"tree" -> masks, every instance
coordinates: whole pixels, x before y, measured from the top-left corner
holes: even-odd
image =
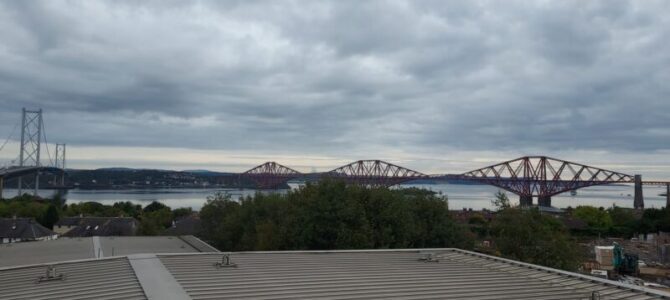
[[[601,209],[591,206],[579,206],[574,209],[572,214],[573,216],[586,222],[590,228],[592,230],[596,232],[605,232],[609,230],[612,225],[612,220],[609,213],[603,209]]]
[[[181,207],[183,208],[178,208],[172,211],[172,216],[174,220],[184,217],[189,216],[194,213],[193,212],[192,208],[188,207]]]
[[[502,256],[531,263],[567,270],[576,270],[580,261],[577,244],[571,240],[569,235],[561,223],[549,216],[543,215],[536,209],[524,210],[517,208],[508,208],[499,212],[491,225],[491,232],[495,246]]]
[[[59,212],[56,206],[52,203],[48,207],[44,215],[41,219],[41,224],[46,227],[50,229],[53,229],[54,224],[58,222],[59,218]]]
[[[607,211],[612,221],[612,226],[610,229],[610,234],[620,236],[629,237],[634,234],[637,229],[638,222],[633,212],[633,209],[617,207],[609,208]]]
[[[141,205],[137,204],[133,204],[133,203],[129,201],[124,201],[126,202],[117,202],[112,205],[113,208],[117,209],[122,211],[124,215],[129,217],[138,218],[141,214],[143,210],[142,209]]]
[[[148,213],[146,212],[151,212],[156,211],[167,208],[169,209],[169,207],[157,201],[152,201],[150,204],[145,207],[144,206],[143,212]]]
[[[394,190],[382,187],[370,188],[346,184],[341,181],[323,180],[318,183],[309,183],[299,189],[283,194],[257,194],[238,201],[232,201],[227,195],[217,194],[209,198],[200,213],[203,230],[202,237],[222,250],[277,250],[300,249],[350,249],[373,248],[440,247],[472,248],[473,240],[467,231],[453,221],[449,213],[446,198],[440,198],[429,192]]]
[[[509,199],[506,193],[500,190],[498,190],[494,196],[494,198],[491,202],[493,206],[500,210],[506,209],[511,207],[511,204]]]

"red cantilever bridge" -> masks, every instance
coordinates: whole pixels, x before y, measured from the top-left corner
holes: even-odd
[[[333,178],[346,181],[347,183],[371,186],[390,186],[421,179],[471,181],[495,186],[520,196],[520,204],[525,206],[532,205],[533,198],[537,198],[539,206],[551,206],[551,196],[589,186],[630,183],[635,184],[634,208],[643,208],[642,185],[665,185],[668,191],[667,201],[670,207],[670,182],[662,181],[642,181],[640,175],[631,175],[581,164],[543,156],[526,156],[460,174],[429,175],[380,160],[360,160],[327,172],[319,173],[302,173],[274,162],[265,163],[240,174],[241,178],[254,182],[258,188],[267,189],[276,188],[287,181],[296,179],[311,180],[317,180],[321,178]]]

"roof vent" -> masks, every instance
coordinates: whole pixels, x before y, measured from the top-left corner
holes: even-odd
[[[224,254],[221,262],[217,262],[213,265],[217,268],[232,268],[230,267],[236,268],[237,266],[236,264],[231,262],[230,258],[230,254]]]
[[[422,257],[418,259],[420,260],[418,261],[431,262],[439,262],[439,259],[435,253],[424,253]]]
[[[44,276],[40,276],[37,281],[37,283],[52,281],[58,280],[62,280],[65,278],[64,274],[60,274],[56,272],[56,267],[52,265],[48,265],[46,269],[46,275]]]

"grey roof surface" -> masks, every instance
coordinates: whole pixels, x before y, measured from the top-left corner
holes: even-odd
[[[590,299],[592,292],[598,292],[602,299],[656,299],[660,297],[637,292],[623,290],[610,281],[611,286],[571,276],[567,272],[553,273],[537,268],[512,264],[508,261],[455,249],[439,251],[439,262],[421,262],[419,251],[286,252],[282,253],[233,253],[230,258],[238,267],[218,268],[213,264],[221,260],[221,254],[193,255],[159,255],[163,263],[193,299],[416,299]]]
[[[127,258],[121,257],[119,258],[75,262],[61,263],[55,265],[57,274],[64,274],[64,279],[41,282],[38,282],[38,278],[46,274],[46,266],[39,266],[23,267],[0,270],[0,299],[94,299],[98,300],[115,299],[147,299]]]
[[[0,245],[0,267],[4,267],[18,265],[23,265],[48,262],[53,261],[60,261],[80,259],[93,258],[93,250],[91,238],[78,238],[74,239],[60,238],[55,240],[14,243]]]
[[[54,232],[38,223],[33,218],[0,218],[0,238],[6,238],[35,239],[42,237],[57,235]]]
[[[74,238],[61,238],[54,240],[16,243],[10,244],[0,244],[0,267],[4,267],[69,260],[95,258],[99,253],[102,257],[119,256],[143,253],[186,253],[206,251],[213,251],[200,245],[192,246],[198,239],[194,237],[142,236],[135,236],[131,237],[96,237]],[[95,238],[99,239],[100,253],[94,246]]]
[[[93,298],[128,298],[149,296],[164,299],[562,299],[590,299],[592,292],[599,293],[601,299],[668,299],[668,293],[578,274],[513,261],[456,249],[409,249],[401,250],[299,251],[271,252],[241,252],[228,254],[235,266],[216,266],[225,253],[209,253],[142,255],[60,263],[55,266],[67,277],[63,282],[41,286],[33,281],[44,271],[44,266],[8,268],[0,268],[0,294],[2,298],[13,299],[24,298],[39,299],[45,296],[70,299]],[[421,260],[427,253],[432,253],[437,262]],[[53,294],[48,294],[47,288],[57,288]],[[109,286],[117,287],[112,291]]]
[[[199,250],[193,247],[182,239],[178,237],[168,236],[135,236],[131,237],[100,237],[101,246],[102,250],[106,256],[119,256],[143,253],[185,253],[200,252]]]

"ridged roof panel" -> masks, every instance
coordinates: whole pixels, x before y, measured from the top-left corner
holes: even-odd
[[[221,268],[213,265],[221,260],[223,254],[191,255],[162,255],[161,260],[174,277],[193,299],[407,299],[589,299],[593,291],[608,297],[600,299],[621,299],[638,296],[642,299],[654,299],[658,297],[622,289],[616,286],[599,283],[537,269],[525,267],[462,252],[446,250],[438,253],[439,262],[426,262],[418,260],[423,256],[417,251],[391,252],[352,252],[232,253],[229,258],[238,266]]]
[[[39,278],[46,275],[46,265],[0,270],[0,298],[5,299],[94,299],[98,300],[117,299],[147,299],[127,259],[123,257],[119,258],[58,263],[50,264],[56,268],[56,274],[63,274],[63,279],[39,282]]]

